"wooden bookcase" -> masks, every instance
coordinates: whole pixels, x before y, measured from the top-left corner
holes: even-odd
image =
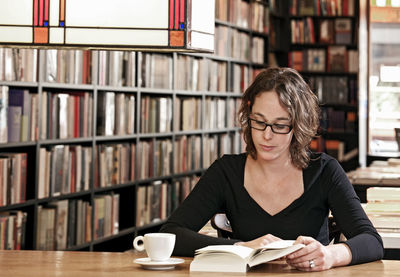
[[[242,151],[240,129],[234,119],[243,91],[258,71],[267,66],[268,38],[268,25],[256,30],[244,18],[256,18],[252,12],[254,6],[268,17],[269,10],[267,1],[217,1],[218,11],[223,7],[228,18],[217,14],[216,25],[216,45],[220,47],[215,54],[201,54],[126,52],[47,50],[28,50],[37,53],[30,59],[35,59],[37,65],[30,68],[37,71],[37,78],[26,80],[13,71],[12,76],[6,74],[8,70],[4,64],[0,76],[0,87],[12,90],[29,90],[32,111],[29,121],[35,128],[29,127],[31,135],[27,141],[1,141],[0,146],[0,158],[7,153],[26,153],[26,182],[20,186],[27,196],[21,200],[6,200],[0,207],[0,211],[3,215],[12,211],[21,211],[26,214],[24,228],[25,249],[38,249],[40,243],[63,250],[120,251],[130,249],[135,235],[158,229],[168,215],[190,191],[196,180],[215,159],[225,153],[237,153]],[[42,224],[57,226],[63,219],[67,221],[60,234],[53,232],[53,237],[43,239],[38,231]],[[67,216],[55,216],[54,223],[49,224],[45,214],[60,214],[68,205]],[[153,210],[148,206],[138,209],[138,203],[152,203]],[[54,246],[56,236],[61,236],[59,244]],[[12,58],[21,50],[12,49]],[[2,59],[6,59],[6,50],[2,50]],[[108,231],[104,232],[103,225],[107,226]],[[104,218],[103,212],[111,214]],[[60,63],[55,71],[54,65]]]
[[[354,169],[358,166],[358,87],[358,41],[359,5],[357,0],[344,0],[292,1],[279,1],[276,14],[272,18],[274,23],[271,29],[275,30],[275,41],[276,46],[274,52],[279,65],[292,67],[299,71],[319,98],[321,105],[322,115],[320,135],[311,146],[314,150],[327,152],[338,159],[346,171]]]

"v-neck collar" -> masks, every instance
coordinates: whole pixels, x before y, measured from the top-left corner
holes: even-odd
[[[301,204],[307,193],[315,182],[317,174],[316,176],[314,169],[320,162],[320,157],[314,160],[310,160],[308,167],[302,170],[302,175],[304,190],[302,194],[288,205],[277,213],[272,215],[258,204],[258,202],[251,196],[247,190],[244,185],[245,169],[247,158],[247,154],[243,154],[243,164],[242,177],[241,175],[242,181],[242,188],[245,194],[249,199],[250,203],[254,203],[262,213],[267,215],[271,217],[277,217],[282,216],[300,204]]]

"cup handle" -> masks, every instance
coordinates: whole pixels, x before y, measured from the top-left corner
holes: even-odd
[[[143,251],[145,249],[144,244],[144,237],[142,236],[137,236],[133,241],[133,246],[136,250],[141,251]],[[137,243],[140,241],[142,241],[142,244],[140,245]]]

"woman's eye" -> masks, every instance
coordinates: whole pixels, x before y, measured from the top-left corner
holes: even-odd
[[[286,125],[274,124],[274,128],[279,129],[285,129],[287,126]]]

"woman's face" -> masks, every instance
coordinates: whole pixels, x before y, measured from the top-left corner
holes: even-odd
[[[286,162],[290,155],[289,149],[293,134],[292,130],[289,131],[291,123],[290,116],[286,108],[280,104],[278,94],[274,91],[267,91],[259,94],[255,99],[250,116],[252,139],[257,152],[257,160],[259,159],[267,161],[279,161]],[[274,124],[275,132],[290,132],[286,134],[274,133],[272,130],[271,126],[267,126],[264,131],[255,129],[254,127],[266,127],[261,123]]]

